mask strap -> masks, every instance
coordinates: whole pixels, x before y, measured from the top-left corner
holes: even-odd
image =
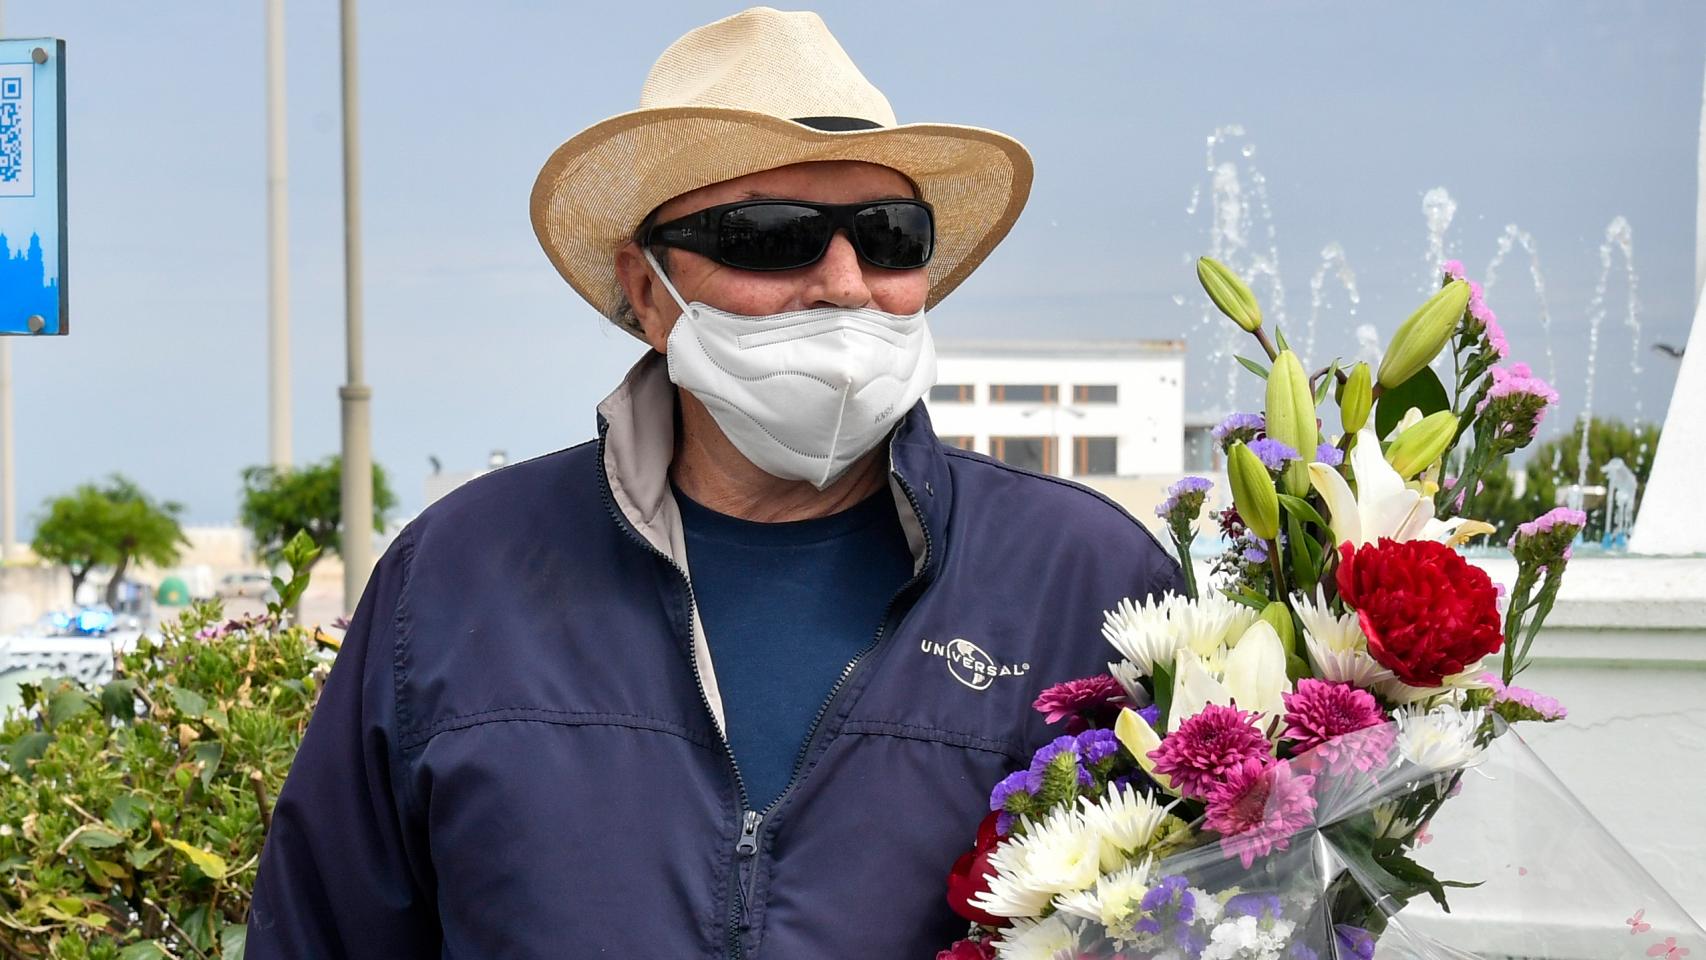
[[[646,246],[643,250],[644,257],[651,266],[655,274],[673,300],[678,304],[684,315],[690,314],[692,312],[687,304],[667,277],[661,266],[655,258],[650,248]]]
[[[834,467],[834,455],[845,412],[847,401],[852,385],[850,381],[843,386],[842,397],[826,460],[826,466],[823,476],[816,485],[817,489],[822,490],[827,486]]]

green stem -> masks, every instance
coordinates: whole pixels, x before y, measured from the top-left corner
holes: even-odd
[[[1273,599],[1283,600],[1288,594],[1285,581],[1283,565],[1280,555],[1279,539],[1277,535],[1273,540],[1267,541],[1270,564],[1273,576]]]
[[[1191,558],[1190,550],[1194,537],[1194,531],[1190,531],[1182,538],[1177,530],[1169,529],[1177,553],[1187,596],[1192,601],[1198,599],[1198,588]]]
[[[1274,345],[1262,327],[1257,327],[1252,333],[1261,345],[1271,361],[1277,360],[1278,352]]]

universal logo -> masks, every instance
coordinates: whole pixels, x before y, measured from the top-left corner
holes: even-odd
[[[1030,669],[1030,663],[1010,664],[999,663],[976,644],[962,638],[956,638],[945,643],[935,642],[925,639],[920,641],[920,650],[928,655],[945,658],[950,673],[956,680],[973,690],[980,691],[988,689],[998,677],[1016,677],[1025,675]]]

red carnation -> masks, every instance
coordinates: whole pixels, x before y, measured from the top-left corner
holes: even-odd
[[[1356,611],[1372,657],[1406,684],[1417,687],[1434,687],[1500,649],[1503,637],[1496,604],[1497,592],[1489,576],[1442,543],[1420,540],[1400,542],[1384,538],[1356,549],[1348,543],[1341,545],[1337,581],[1341,599]]]
[[[989,858],[1002,839],[995,828],[1000,812],[991,812],[980,823],[974,848],[957,859],[949,875],[947,899],[951,908],[959,915],[973,922],[993,926],[1007,926],[1010,921],[1006,918],[990,915],[970,903],[971,899],[989,889],[987,875],[995,872],[989,863]]]

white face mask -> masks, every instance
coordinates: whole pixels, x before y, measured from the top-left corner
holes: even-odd
[[[937,360],[923,309],[908,317],[865,308],[816,308],[766,316],[739,316],[699,302],[685,303],[648,250],[645,256],[682,313],[667,341],[667,359],[670,381],[694,394],[707,408],[725,435],[750,462],[776,477],[809,482],[823,490],[879,443],[935,382]]]

